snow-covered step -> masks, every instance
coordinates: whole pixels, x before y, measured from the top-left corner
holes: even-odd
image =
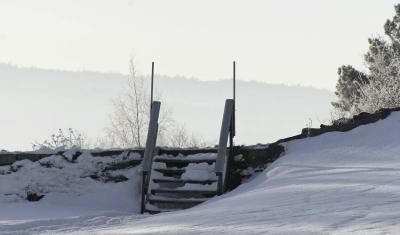
[[[200,196],[212,196],[216,195],[217,191],[215,190],[206,189],[202,190],[196,189],[182,189],[178,188],[174,189],[170,188],[159,188],[157,189],[152,189],[151,192],[154,196],[154,194],[163,193],[174,194]]]
[[[184,173],[185,173],[186,170],[182,168],[181,169],[167,168],[156,168],[152,170],[159,172],[163,174],[178,175],[180,175]]]
[[[186,156],[180,155],[176,156],[168,155],[155,156],[153,160],[152,170],[145,208],[148,213],[157,213],[189,208],[199,204],[209,199],[217,194],[217,178],[214,170],[214,166],[216,159],[216,153],[210,153],[206,154],[198,154]]]
[[[201,153],[203,154],[198,154],[186,156],[180,155],[176,156],[170,155],[166,155],[156,156],[154,160],[155,162],[170,163],[182,163],[186,164],[193,163],[206,163],[211,164],[215,163],[216,159],[216,154],[214,153]]]
[[[154,202],[175,203],[173,202],[186,203],[199,203],[203,202],[207,200],[207,198],[172,198],[157,196],[152,195],[149,197],[149,201]]]
[[[156,178],[152,180],[154,181],[152,182],[157,183],[174,183],[191,184],[211,184],[217,182],[217,180],[216,179],[206,180],[201,180],[189,179],[185,179],[167,178]]]
[[[159,210],[164,212],[169,211],[173,211],[179,209],[186,209],[197,205],[207,200],[208,199],[202,198],[169,198],[153,196],[150,196],[148,200],[148,201],[154,205],[151,208],[152,212],[153,211]]]
[[[176,158],[178,159],[170,158],[157,158],[153,161],[158,162],[167,163],[182,164],[199,163],[206,163],[211,164],[215,163],[216,160],[214,159],[192,159]]]
[[[183,208],[174,208],[176,209],[172,208],[166,209],[155,207],[151,209],[146,207],[146,212],[147,212],[151,214],[156,214],[164,212],[172,212],[181,210]]]
[[[145,207],[146,211],[151,214],[155,214],[163,212],[171,212],[181,210],[181,208],[170,208],[168,209],[160,208],[156,206],[151,204],[147,204]],[[155,201],[157,201],[157,198],[154,198]]]

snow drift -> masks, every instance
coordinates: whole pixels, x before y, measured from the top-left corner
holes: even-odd
[[[76,159],[72,159],[76,150],[71,150],[61,155],[53,155],[34,162],[27,160],[18,161],[9,166],[0,166],[0,224],[6,223],[11,220],[40,219],[54,219],[52,218],[115,213],[137,213],[139,209],[139,201],[134,199],[139,198],[140,178],[138,167],[115,170],[108,170],[111,166],[142,157],[138,154],[125,152],[118,155],[106,157],[95,157],[85,151]],[[38,195],[33,200],[41,200],[36,202],[28,202],[29,195]]]
[[[1,217],[0,230],[4,234],[86,234],[90,233],[99,234],[351,234],[397,234],[400,228],[400,112],[395,112],[385,119],[372,124],[364,125],[347,132],[333,132],[310,138],[285,142],[286,153],[252,180],[240,186],[231,192],[190,209],[181,211],[154,215],[99,214],[90,216],[68,217],[53,220],[31,217],[28,221],[7,219],[4,208],[22,214],[26,213],[16,204],[4,203],[0,204]]]

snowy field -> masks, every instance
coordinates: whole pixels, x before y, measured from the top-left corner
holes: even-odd
[[[347,133],[330,133],[315,137],[286,143],[286,154],[252,180],[229,193],[211,200],[199,206],[183,211],[153,215],[137,215],[133,188],[135,183],[130,180],[122,183],[96,183],[89,187],[87,193],[66,195],[63,201],[59,196],[46,198],[38,202],[11,202],[3,198],[0,204],[0,234],[398,234],[400,230],[400,112],[396,112],[383,121],[359,127]],[[14,178],[16,187],[19,181],[24,182],[23,175]],[[89,191],[99,187],[105,189],[101,195],[98,190]],[[1,189],[9,182],[1,180]],[[138,171],[131,167],[131,172]]]

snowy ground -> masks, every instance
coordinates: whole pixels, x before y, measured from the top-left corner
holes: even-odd
[[[41,203],[31,203],[29,207],[19,203],[0,203],[0,234],[153,234],[362,234],[397,234],[400,229],[400,111],[380,122],[360,127],[346,133],[330,133],[317,137],[293,141],[286,144],[287,153],[251,181],[242,185],[232,192],[216,198],[194,208],[177,212],[154,215],[127,215],[125,210],[115,214],[100,213],[96,215],[63,216],[61,211],[54,212],[58,218],[50,219],[39,219],[30,212],[31,207],[41,208]],[[14,216],[8,217],[9,212]]]
[[[111,171],[106,168],[114,164],[140,158],[140,155],[133,153],[129,155],[125,153],[110,157],[94,157],[89,153],[85,152],[72,163],[72,157],[76,151],[72,150],[66,153],[66,156],[54,155],[35,162],[24,160],[15,163],[11,166],[0,166],[0,234],[5,233],[23,234],[30,232],[38,232],[43,225],[54,228],[60,223],[64,226],[68,223],[79,224],[83,217],[87,219],[100,215],[112,217],[116,215],[130,215],[138,212],[139,202],[133,199],[138,198],[140,177],[138,175],[138,167]],[[34,193],[45,196],[38,202],[30,202],[26,200],[27,193]],[[119,179],[123,176],[130,180],[116,183],[108,180]],[[95,219],[90,223],[95,224]]]

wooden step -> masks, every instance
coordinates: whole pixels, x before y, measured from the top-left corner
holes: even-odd
[[[214,159],[191,159],[175,158],[177,159],[171,158],[157,158],[153,161],[157,162],[181,164],[199,163],[206,163],[211,164],[215,163],[216,160]]]
[[[204,202],[205,200],[182,199],[168,198],[150,198],[149,197],[147,206],[151,205],[154,208],[148,213],[156,213],[161,212],[174,211],[183,209],[187,209],[195,206]]]
[[[192,184],[211,184],[218,181],[216,179],[212,180],[203,180],[185,179],[173,179],[175,178],[168,179],[160,179],[156,178],[152,180],[154,181],[152,182],[157,183],[178,183],[187,184],[185,183]]]
[[[180,208],[171,208],[167,209],[159,208],[156,206],[148,203],[145,207],[145,211],[151,214],[155,214],[165,212],[171,212],[180,210]]]
[[[169,198],[154,196],[150,196],[147,201],[149,203],[145,206],[150,207],[149,209],[152,209],[152,212],[157,213],[159,210],[160,212],[173,211],[183,209],[187,209],[202,203],[207,200],[206,199],[200,198]]]
[[[182,174],[186,171],[185,169],[181,169],[165,168],[156,168],[152,170],[165,174]]]
[[[172,189],[160,188],[158,189],[151,189],[151,192],[154,196],[154,194],[163,193],[179,194],[194,195],[201,195],[205,196],[212,195],[216,195],[218,191],[214,190],[199,190],[181,189]]]
[[[147,209],[146,207],[145,212],[146,212],[150,214],[156,214],[166,212],[171,212],[181,210],[180,208],[178,209],[159,209],[161,208],[155,209]]]
[[[178,204],[192,204],[196,205],[203,202],[207,200],[207,198],[169,198],[163,197],[151,196],[148,198],[148,202],[153,203],[159,203]]]

